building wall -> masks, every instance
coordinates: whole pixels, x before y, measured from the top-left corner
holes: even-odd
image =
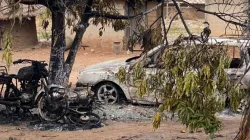
[[[102,36],[100,38],[99,34],[99,30],[101,27],[101,25],[96,26],[92,24],[91,25],[92,20],[90,20],[90,24],[85,33],[83,37],[82,44],[83,45],[94,47],[112,47],[113,40],[114,41],[120,41],[122,42],[124,34],[124,31],[120,31],[116,32],[113,30],[112,26],[105,26],[105,31],[104,31]],[[116,6],[121,14],[124,14],[124,9],[125,1],[121,0],[117,0],[116,2]],[[72,41],[74,37],[74,34],[71,34],[71,33],[70,29],[66,29],[66,42],[68,42],[70,44]]]
[[[205,20],[205,14],[202,12],[197,12],[197,10],[189,6],[185,5],[181,4],[183,5],[180,5],[181,10],[184,18],[186,20]],[[171,4],[170,6],[169,4],[168,13],[168,17],[166,18],[171,19],[172,19],[172,18],[177,12],[176,7]],[[205,9],[205,5],[203,4],[196,4],[195,6],[199,8],[204,10]]]
[[[108,26],[106,26],[105,31],[104,31],[102,36],[100,38],[99,33],[99,28],[101,28],[101,26],[96,26],[92,24],[90,19],[90,24],[85,33],[82,41],[82,45],[84,45],[94,47],[112,47],[113,40],[114,41],[119,41],[121,42],[121,46],[123,46],[123,42],[125,33],[125,31],[123,31],[115,32],[112,27]],[[197,12],[193,9],[189,7],[183,5],[182,9],[184,12],[184,18],[187,20],[203,20],[205,19],[205,15],[203,13]],[[151,25],[158,17],[161,11],[160,7],[158,10],[152,12],[147,15],[148,25]],[[116,8],[117,6],[119,12],[123,15],[125,14],[125,1],[123,0],[117,0],[116,3]],[[66,31],[67,41],[66,39],[67,44],[71,44],[74,37],[74,36],[75,35],[71,34],[70,29],[66,29]],[[147,9],[150,9],[154,7],[159,4],[158,2],[150,1],[147,4]],[[157,22],[154,26],[154,27],[158,26],[162,22]],[[170,11],[165,6],[165,12]],[[174,9],[174,7],[170,5],[169,9]],[[204,9],[204,5],[199,5],[201,6],[199,7]],[[128,36],[132,33],[127,33]]]
[[[85,33],[82,41],[82,45],[85,45],[93,47],[112,47],[113,41],[119,41],[121,42],[121,46],[123,46],[123,41],[125,33],[125,31],[121,31],[115,32],[111,26],[106,26],[102,36],[100,38],[99,33],[99,28],[101,28],[101,26],[100,25],[96,26],[92,24],[90,19],[90,24]],[[123,0],[117,0],[116,3],[116,7],[117,7],[119,12],[123,15],[125,15],[125,1]],[[157,17],[157,11],[153,11],[155,12],[149,13],[147,18],[148,18],[149,25],[153,23]],[[67,44],[70,44],[72,41],[74,37],[74,34],[71,34],[71,33],[70,29],[66,29],[66,40]],[[152,8],[158,4],[157,2],[148,2],[147,10]]]
[[[213,15],[207,14],[206,15],[206,22],[207,20],[210,24],[210,28],[212,31],[211,36],[217,36],[215,37],[224,36],[229,36],[236,35],[240,32],[236,32],[239,31],[234,27],[236,26],[230,25],[228,28],[228,24],[217,17]],[[206,5],[206,10],[209,11],[214,12],[223,11],[223,10],[225,7],[225,5],[220,4],[219,7],[217,5],[207,6]],[[227,9],[227,13],[229,14],[233,12],[235,13],[241,11],[244,5],[239,5],[241,6],[229,8],[225,8]],[[206,4],[208,5],[209,4],[214,3],[214,0],[206,0]],[[242,2],[242,0],[234,0],[233,2],[238,3]],[[224,1],[225,0],[216,0],[216,2],[220,3]]]
[[[12,37],[13,49],[18,49],[29,48],[34,46],[37,45],[38,41],[37,36],[36,26],[35,21],[35,17],[33,17],[29,19],[24,18],[22,23],[21,25],[17,19],[11,31]],[[6,32],[10,31],[11,27],[13,21],[7,20],[0,20],[0,33]],[[1,48],[3,44],[0,44]]]
[[[87,30],[85,34],[84,35],[83,40],[83,44],[87,44],[88,45],[100,47],[100,46],[111,47],[113,41],[121,41],[121,43],[123,38],[124,32],[125,31],[121,31],[115,32],[111,26],[106,26],[105,31],[104,31],[102,36],[100,38],[99,33],[99,29],[101,28],[100,24],[99,26],[97,26],[90,24],[89,28],[87,28]],[[119,13],[123,15],[124,13],[124,9],[125,1],[117,0],[116,5],[116,6],[118,9]]]
[[[148,24],[149,26],[153,24],[158,18],[160,14],[160,10],[162,10],[160,8],[152,12],[147,15],[148,20]],[[148,10],[153,8],[159,4],[158,2],[148,2],[147,9]],[[152,26],[155,27],[160,26],[158,25],[162,22],[157,22]]]

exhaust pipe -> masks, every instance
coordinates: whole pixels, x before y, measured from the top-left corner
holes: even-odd
[[[0,104],[11,106],[18,106],[19,107],[20,106],[20,102],[18,101],[8,101],[0,100]]]

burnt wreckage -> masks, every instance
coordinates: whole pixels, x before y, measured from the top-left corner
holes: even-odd
[[[92,112],[93,107],[99,107],[99,103],[95,100],[94,95],[90,90],[86,90],[86,88],[77,88],[73,90],[70,90],[70,87],[66,88],[59,86],[60,85],[49,84],[48,79],[48,72],[46,68],[48,64],[43,61],[38,61],[26,59],[20,59],[13,62],[13,64],[28,63],[32,65],[27,66],[20,69],[17,74],[8,74],[7,69],[4,65],[0,67],[0,83],[1,93],[0,104],[6,105],[6,112],[11,113],[20,113],[18,112],[30,113],[30,109],[37,108],[38,113],[39,117],[46,121],[55,122],[63,118],[69,120],[66,121],[80,126],[88,124],[89,125],[99,125],[101,121],[100,117],[96,114]]]

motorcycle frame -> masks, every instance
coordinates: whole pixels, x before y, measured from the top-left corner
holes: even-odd
[[[43,87],[41,87],[41,89],[39,91],[37,90],[38,86],[36,87],[35,92],[32,98],[32,100],[27,107],[27,105],[22,105],[20,101],[21,100],[20,96],[23,92],[21,91],[22,85],[23,84],[28,81],[22,80],[18,80],[17,75],[13,74],[9,75],[7,72],[7,68],[4,66],[0,66],[0,78],[1,92],[0,104],[11,106],[21,107],[22,108],[29,109],[37,107],[37,103],[39,99],[45,91]],[[41,70],[36,70],[37,74],[41,76],[40,77],[39,79],[35,79],[35,83],[39,85],[39,81],[43,82],[42,81],[44,78],[47,84],[48,83],[47,78],[39,71]],[[14,94],[18,96],[17,97],[7,98],[4,96],[10,91],[8,90],[13,89]],[[37,67],[35,68],[40,69],[39,65],[37,64],[36,63]],[[20,83],[21,87],[19,89],[18,87],[18,83]],[[34,61],[33,63],[32,61],[32,65],[35,65]],[[3,91],[4,89],[5,87],[5,91]],[[15,82],[15,83],[13,82],[14,80]]]

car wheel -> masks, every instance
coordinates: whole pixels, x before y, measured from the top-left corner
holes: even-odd
[[[98,89],[97,90],[97,94],[96,92],[98,100],[105,104],[113,104],[117,102],[118,102],[119,99],[119,95],[117,86],[113,85],[115,84],[110,83],[107,83],[100,85]]]

